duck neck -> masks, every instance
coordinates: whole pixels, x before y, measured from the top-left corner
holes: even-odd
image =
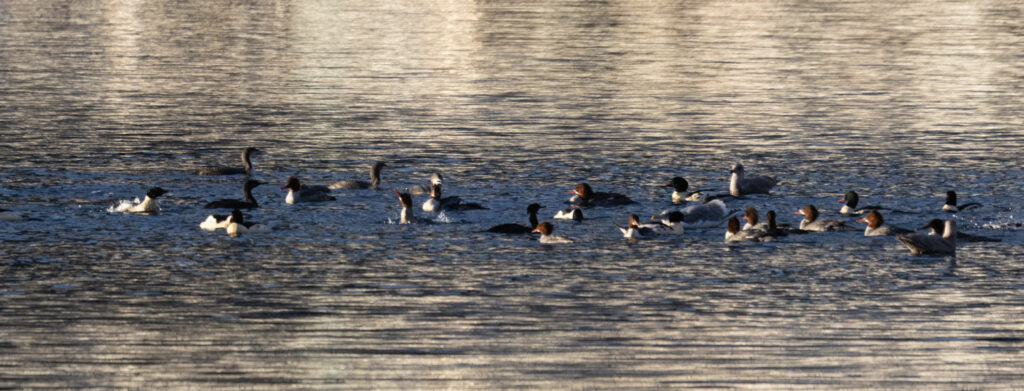
[[[242,157],[243,165],[247,176],[250,174],[252,170],[252,166],[250,158],[250,154],[248,150],[247,150],[243,152]]]
[[[742,176],[738,173],[734,172],[731,176],[730,181],[730,185],[729,190],[731,195],[736,196],[740,196],[740,183],[742,180]]]
[[[248,187],[243,188],[244,192],[245,201],[250,204],[254,206],[258,206],[257,200],[253,197],[252,193],[252,189]]]
[[[536,212],[531,212],[530,214],[529,212],[529,217],[530,227],[532,228],[536,228],[539,223],[536,214]]]

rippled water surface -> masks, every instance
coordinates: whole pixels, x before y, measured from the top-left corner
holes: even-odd
[[[0,3],[0,207],[22,213],[24,221],[0,221],[0,388],[387,389],[579,389],[674,388],[743,389],[1024,389],[1024,154],[1024,7],[1015,2],[630,2],[176,1],[8,1]],[[724,244],[722,228],[689,231],[683,236],[628,243],[615,228],[630,213],[646,216],[672,207],[664,182],[679,174],[697,188],[726,190],[731,164],[782,179],[772,194],[728,201],[729,209],[777,210],[782,223],[797,224],[793,211],[809,203],[859,230],[801,235],[766,244]],[[892,237],[864,237],[853,217],[839,217],[837,199],[850,189],[860,192],[863,203],[897,207],[886,222],[913,229],[932,218],[955,218],[962,230],[1001,241],[960,244],[957,257],[913,257]],[[638,205],[588,209],[583,224],[556,223],[556,232],[576,243],[549,247],[530,237],[483,233],[491,224],[526,221],[525,204],[541,202],[544,221],[565,205],[566,191],[579,181],[633,196]],[[242,176],[200,177],[191,172],[211,164],[237,164],[241,149],[257,146],[255,198],[263,205],[246,217],[273,227],[273,232],[235,237],[198,230],[206,201],[241,196]],[[397,225],[399,206],[391,189],[423,184],[432,172],[445,173],[445,190],[490,209],[430,215],[436,225]],[[365,177],[373,161],[387,161],[382,190],[335,191],[335,202],[286,206],[281,185],[293,174],[313,184]],[[156,216],[119,213],[116,206],[143,196],[152,185],[169,189]],[[937,211],[950,189],[983,207],[952,215]]]

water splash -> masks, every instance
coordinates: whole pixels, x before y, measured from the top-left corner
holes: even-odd
[[[133,207],[141,203],[140,199],[136,197],[134,200],[119,200],[118,203],[111,206],[107,208],[107,213],[122,213],[127,211]]]

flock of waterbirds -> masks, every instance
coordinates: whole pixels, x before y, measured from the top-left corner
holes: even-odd
[[[741,163],[732,167],[728,192],[713,194],[709,188],[689,192],[689,184],[684,178],[676,177],[663,186],[674,188],[671,197],[673,203],[686,205],[678,210],[666,210],[643,223],[636,214],[629,214],[626,226],[617,226],[625,238],[635,240],[667,235],[682,235],[686,229],[705,229],[726,226],[725,242],[765,242],[789,235],[816,232],[856,230],[841,219],[821,217],[815,205],[808,205],[792,213],[804,216],[797,228],[777,223],[775,210],[768,211],[762,222],[755,207],[749,207],[741,211],[728,209],[724,201],[739,199],[746,195],[768,194],[779,181],[767,175],[747,176]],[[999,241],[988,237],[958,233],[954,220],[933,219],[918,229],[930,231],[923,233],[886,225],[880,206],[859,207],[859,195],[851,190],[839,201],[844,203],[839,213],[846,216],[864,216],[855,221],[866,223],[865,236],[894,236],[915,255],[933,254],[955,256],[957,241]],[[231,236],[272,231],[269,226],[246,220],[241,210],[258,208],[259,204],[251,190],[265,183],[249,177],[253,173],[252,156],[261,150],[249,146],[241,154],[242,166],[215,166],[196,170],[197,175],[244,175],[243,199],[222,199],[205,203],[204,209],[231,209],[230,214],[212,214],[199,224],[201,229],[211,231],[223,229]],[[426,213],[487,209],[479,203],[465,202],[458,196],[442,197],[443,175],[435,172],[425,185],[393,190],[402,208],[397,221],[402,224],[430,224],[435,220],[414,215],[412,194],[426,194],[430,197],[419,208]],[[290,177],[280,189],[288,191],[284,201],[288,204],[332,201],[336,199],[332,194],[333,190],[358,189],[380,190],[382,168],[387,167],[386,162],[376,162],[371,167],[369,180],[344,180],[328,185],[304,185],[297,176]],[[619,193],[597,192],[587,183],[579,183],[571,190],[567,208],[559,209],[552,218],[582,222],[584,209],[596,207],[611,207],[635,204],[628,196]],[[544,244],[573,243],[571,239],[553,235],[554,224],[548,221],[540,222],[536,217],[543,205],[532,203],[526,207],[529,225],[510,223],[493,226],[486,232],[506,234],[540,234],[539,242]],[[117,210],[128,213],[154,214],[160,211],[157,198],[169,192],[159,186],[148,189],[144,199]],[[980,206],[977,202],[958,205],[955,191],[948,191],[942,211],[954,213]],[[13,221],[25,219],[21,213],[0,208],[0,219]],[[741,226],[740,217],[746,222]]]

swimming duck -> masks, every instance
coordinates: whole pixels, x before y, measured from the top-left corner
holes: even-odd
[[[560,209],[553,217],[555,219],[568,220],[572,220],[577,222],[581,222],[584,217],[582,211],[579,207],[571,207],[569,208]]]
[[[616,226],[622,233],[625,238],[633,239],[644,238],[648,238],[656,236],[657,234],[654,229],[647,227],[643,227],[639,224],[639,220],[638,216],[634,214],[629,214],[627,227]]]
[[[969,234],[965,232],[957,232],[957,240],[961,242],[1000,242],[1000,239],[988,237],[980,235]],[[944,221],[939,219],[933,219],[920,229],[930,228],[929,235],[937,235],[941,236],[944,232]]]
[[[727,229],[725,235],[725,241],[728,242],[753,241],[766,241],[771,239],[764,230],[755,229],[745,230],[741,230],[740,227],[739,220],[734,216],[729,216],[727,224]]]
[[[256,233],[269,232],[272,230],[269,227],[262,224],[250,222],[245,222],[242,213],[239,209],[234,209],[228,219],[228,224],[226,227],[226,232],[229,236],[236,237],[243,233]]]
[[[957,239],[956,226],[954,220],[946,220],[944,224],[944,231],[942,236],[921,234],[917,233],[906,235],[900,235],[896,238],[905,245],[910,250],[912,255],[956,255],[956,245]]]
[[[889,236],[912,233],[914,231],[902,228],[884,225],[884,219],[881,213],[877,210],[871,210],[862,218],[855,221],[860,222],[866,222],[868,225],[864,233],[865,236]]]
[[[657,234],[672,234],[679,235],[683,234],[685,229],[684,227],[685,215],[678,211],[668,211],[660,216],[656,215],[650,218],[661,221],[653,224],[641,224],[640,226],[654,230]]]
[[[887,209],[880,206],[869,206],[861,208],[858,208],[859,200],[859,196],[856,192],[851,190],[846,193],[839,201],[840,203],[844,203],[843,207],[840,209],[839,213],[845,215],[860,215],[868,212],[872,210],[883,210]]]
[[[952,213],[956,213],[967,209],[979,207],[982,205],[976,202],[968,203],[960,205],[957,205],[957,196],[955,191],[951,190],[947,192],[945,202],[941,210]]]
[[[292,204],[300,202],[319,202],[335,200],[335,197],[329,195],[329,190],[323,186],[303,186],[300,181],[296,176],[290,176],[286,183],[281,189],[288,189],[288,193],[285,200],[286,204]]]
[[[370,189],[377,190],[381,180],[380,175],[381,169],[387,166],[385,161],[378,161],[372,167],[370,173],[370,181],[358,180],[344,180],[333,183],[328,187],[331,189]]]
[[[575,195],[568,201],[574,205],[582,207],[599,206],[612,206],[625,205],[635,203],[628,197],[622,194],[607,192],[594,192],[588,183],[578,183],[574,189],[568,192]]]
[[[138,204],[132,206],[126,210],[126,212],[154,214],[159,212],[160,208],[156,199],[160,196],[167,193],[167,191],[159,187],[153,187],[148,190],[143,201]]]
[[[220,229],[226,229],[231,222],[231,215],[223,215],[211,214],[199,225],[202,230],[213,231]]]
[[[837,231],[852,230],[854,228],[847,226],[845,222],[841,220],[829,218],[819,218],[818,210],[812,205],[807,205],[793,213],[795,214],[805,215],[804,219],[800,223],[800,229],[814,232]]]
[[[252,194],[252,189],[264,183],[257,180],[250,179],[246,181],[243,186],[244,200],[230,199],[223,199],[211,202],[203,207],[208,209],[213,208],[240,209],[251,209],[260,207]]]
[[[432,223],[430,220],[418,217],[414,217],[412,207],[412,196],[408,193],[402,193],[395,189],[394,192],[398,199],[402,207],[399,223],[402,224],[427,224]]]
[[[446,210],[460,211],[464,210],[487,209],[478,203],[466,203],[462,202],[461,198],[457,196],[442,197],[442,186],[439,182],[431,186],[430,198],[422,204],[422,211],[431,212]]]
[[[542,244],[556,244],[573,243],[573,241],[569,239],[558,236],[552,234],[554,227],[552,223],[548,222],[541,222],[532,232],[541,234],[541,237],[537,240]]]
[[[543,206],[537,203],[533,203],[527,206],[527,213],[530,225],[531,226],[520,225],[522,224],[509,223],[497,225],[488,229],[486,232],[510,234],[527,234],[532,232],[538,224],[537,213]]]
[[[261,152],[260,150],[254,147],[248,147],[242,152],[241,156],[243,167],[236,167],[216,166],[203,168],[196,171],[196,174],[201,175],[234,175],[243,174],[247,176],[250,175],[253,168],[250,158],[251,154]]]
[[[767,222],[763,222],[759,223],[758,213],[755,207],[751,206],[745,209],[745,213],[743,217],[746,221],[741,229],[742,230],[758,229],[765,230],[768,226]]]

